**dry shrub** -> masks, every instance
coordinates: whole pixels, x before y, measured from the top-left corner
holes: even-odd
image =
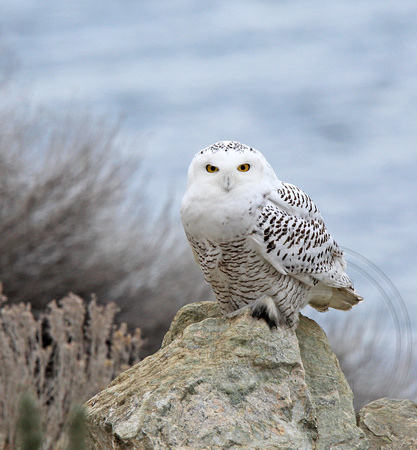
[[[10,116],[5,120],[10,126],[0,132],[0,172],[2,201],[0,207],[0,273],[5,284],[6,294],[13,302],[30,301],[36,309],[45,306],[50,299],[62,296],[71,291],[87,296],[98,289],[105,278],[112,284],[122,275],[113,261],[103,258],[103,244],[117,231],[122,210],[118,206],[123,200],[127,181],[135,172],[140,161],[121,161],[117,156],[120,144],[117,140],[116,129],[86,117],[75,120],[67,118],[65,123],[47,124],[43,115],[32,121],[22,113],[22,118]]]
[[[37,397],[44,428],[44,449],[53,449],[60,438],[66,425],[70,411],[76,405],[84,402],[102,389],[131,363],[139,361],[139,351],[142,345],[141,333],[139,329],[132,335],[128,334],[125,325],[116,328],[113,322],[117,307],[112,303],[101,307],[94,299],[87,305],[77,296],[70,294],[58,302],[52,301],[48,306],[48,311],[35,319],[28,304],[4,305],[0,311],[0,436],[13,449],[16,441],[16,423],[18,400],[23,393],[30,391]]]
[[[145,193],[146,178],[140,170],[141,155],[136,144],[122,137],[117,124],[111,125],[87,115],[76,118],[71,114],[60,120],[53,118],[51,113],[30,108],[0,109],[1,129],[0,134],[0,278],[4,283],[6,296],[14,303],[30,302],[34,310],[42,310],[51,298],[60,298],[70,291],[87,299],[94,292],[102,303],[115,302],[121,307],[120,320],[126,321],[130,328],[141,327],[148,343],[144,353],[156,351],[177,310],[186,303],[202,296],[209,297],[210,289],[203,285],[180,228],[172,219],[172,203],[167,200],[160,216],[148,214],[149,205]]]

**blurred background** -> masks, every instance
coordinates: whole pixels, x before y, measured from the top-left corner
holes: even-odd
[[[185,303],[214,298],[193,261],[180,225],[179,202],[185,189],[188,166],[195,152],[219,140],[237,140],[262,151],[280,178],[305,190],[319,207],[330,232],[346,251],[350,267],[348,272],[365,301],[350,313],[338,312],[320,315],[307,308],[304,313],[322,323],[356,396],[356,407],[380,396],[417,398],[412,330],[416,328],[417,175],[417,4],[414,0],[270,1],[196,1],[88,0],[83,2],[42,0],[17,0],[0,2],[0,118],[0,191],[2,195],[0,235],[0,280],[10,302],[29,301],[36,310],[71,291],[88,300],[92,292],[103,302],[115,301],[121,309],[117,319],[142,328],[146,355],[156,350],[176,311]]]

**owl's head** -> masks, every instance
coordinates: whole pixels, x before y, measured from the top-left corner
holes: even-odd
[[[210,188],[216,187],[222,192],[231,192],[236,190],[240,191],[263,183],[270,183],[277,180],[275,173],[265,158],[259,151],[238,142],[230,141],[221,141],[202,150],[196,154],[190,166],[188,174],[188,187],[197,184],[201,188],[205,187]]]

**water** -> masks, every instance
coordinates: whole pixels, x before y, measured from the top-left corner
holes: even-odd
[[[59,113],[69,108],[90,109],[111,117],[123,116],[125,132],[140,137],[147,152],[146,167],[153,175],[148,194],[158,202],[172,186],[180,194],[184,189],[188,164],[196,151],[222,139],[242,141],[263,152],[281,179],[300,186],[316,201],[330,230],[340,244],[364,255],[388,275],[403,297],[412,320],[416,322],[415,295],[417,288],[416,265],[417,179],[417,3],[413,0],[372,1],[368,0],[320,1],[189,1],[89,0],[83,2],[42,0],[3,0],[0,4],[0,38],[3,46],[15,53],[18,63],[17,84],[28,87],[34,100],[48,105]]]

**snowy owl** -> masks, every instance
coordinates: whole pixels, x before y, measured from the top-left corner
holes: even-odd
[[[187,189],[181,204],[181,215],[184,228],[197,262],[204,274],[205,279],[212,287],[223,315],[232,317],[250,307],[254,318],[265,319],[271,329],[281,324],[295,330],[299,317],[299,310],[308,304],[320,311],[325,311],[330,307],[342,310],[349,310],[362,299],[356,292],[350,279],[344,271],[346,265],[342,251],[327,230],[319,210],[308,195],[295,186],[279,180],[272,168],[260,152],[238,142],[224,141],[214,144],[196,154],[189,168]]]

